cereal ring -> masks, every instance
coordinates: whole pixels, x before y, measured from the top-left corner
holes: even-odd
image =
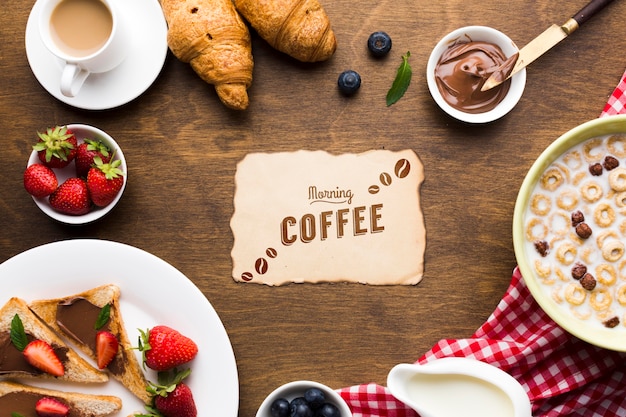
[[[541,184],[543,188],[549,191],[553,191],[557,189],[561,185],[563,184],[564,180],[561,171],[554,167],[547,170],[543,175],[541,179]]]
[[[533,218],[527,223],[526,236],[527,240],[531,242],[539,241],[544,240],[550,230],[548,228],[541,219],[537,218]]]
[[[564,282],[570,282],[571,280],[572,279],[565,275],[561,269],[557,269],[556,272],[556,274],[559,279],[560,280]]]
[[[612,296],[606,288],[598,288],[591,292],[591,294],[589,302],[591,306],[594,310],[599,311],[605,310],[611,305],[612,301]]]
[[[597,266],[595,272],[597,280],[601,283],[605,285],[611,285],[615,283],[617,276],[616,272],[613,266],[608,264],[601,264]]]
[[[620,167],[613,170],[609,172],[609,184],[612,189],[618,192],[626,191],[626,168]]]
[[[577,206],[578,202],[578,194],[571,189],[562,191],[557,200],[557,204],[561,209],[571,211]]]
[[[617,234],[612,230],[606,230],[602,232],[601,232],[596,239],[596,243],[599,248],[602,248],[606,239],[610,237],[616,239],[618,238]]]
[[[603,141],[602,138],[594,138],[585,142],[583,146],[583,154],[585,158],[588,162],[596,162],[602,160],[603,153],[601,147]]]
[[[545,283],[545,278],[548,278],[551,274],[551,268],[549,264],[545,265],[544,266],[540,260],[535,260],[534,265],[535,266],[535,270],[540,277],[543,278]],[[553,284],[554,280],[552,280]]]
[[[591,312],[589,311],[579,311],[581,310],[576,308],[572,307],[570,308],[572,315],[573,315],[577,318],[584,321],[584,320],[588,320],[591,316]]]
[[[570,283],[565,290],[565,299],[571,304],[576,306],[581,305],[585,301],[587,293],[581,286],[575,283]]]
[[[577,251],[576,247],[572,244],[568,242],[565,242],[559,246],[556,252],[556,257],[559,262],[564,265],[570,265],[574,261],[576,257]]]
[[[601,227],[608,227],[614,222],[615,218],[615,212],[613,208],[609,204],[605,203],[601,203],[597,205],[594,211],[594,219],[596,224]]]
[[[551,199],[547,196],[543,194],[535,194],[532,199],[531,206],[531,211],[537,215],[544,216],[550,212],[552,203],[551,204]]]
[[[626,208],[626,191],[625,191],[615,194],[614,200],[615,198],[615,205],[619,208]]]
[[[576,151],[572,151],[563,156],[563,160],[566,166],[568,166],[570,169],[577,170],[583,166],[583,163],[581,157],[580,152]]]
[[[552,298],[555,302],[559,304],[563,302],[563,299],[560,293],[561,286],[558,286],[554,288],[551,293]]]
[[[621,158],[626,157],[626,135],[623,134],[619,135],[614,135],[609,138],[607,142],[607,146],[609,151],[616,156]]]
[[[624,260],[623,260],[619,263],[617,271],[618,275],[619,278],[626,281],[626,259]]]
[[[616,298],[620,305],[625,306],[626,306],[626,285],[621,285],[617,290],[616,294]]]
[[[592,264],[596,262],[599,256],[598,251],[594,248],[588,247],[583,249],[583,251],[581,255],[581,259],[587,264]]]
[[[602,255],[604,259],[610,262],[615,262],[619,260],[624,254],[624,244],[620,241],[616,240],[612,240],[602,247]]]
[[[561,211],[557,211],[550,216],[548,225],[554,234],[558,236],[567,236],[571,229],[571,217],[566,213]]]
[[[603,195],[603,191],[601,185],[594,181],[589,181],[581,187],[581,193],[584,200],[590,203],[593,203],[599,200]]]
[[[573,179],[572,182],[573,185],[578,186],[582,180],[586,178],[587,177],[587,173],[585,172],[579,172],[575,174]]]

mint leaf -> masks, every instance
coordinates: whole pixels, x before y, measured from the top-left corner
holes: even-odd
[[[98,330],[105,326],[109,320],[110,316],[110,308],[111,308],[110,304],[107,304],[101,309],[95,324],[95,329]]]
[[[25,332],[22,321],[18,315],[19,314],[15,314],[11,322],[10,337],[12,343],[19,351],[23,351],[28,344],[28,339]]]
[[[410,56],[410,50],[404,55],[402,57],[403,61],[399,67],[397,71],[396,77],[393,82],[391,87],[387,94],[386,99],[387,107],[397,102],[404,94],[408,88],[411,80],[412,74],[412,70],[408,60]]]

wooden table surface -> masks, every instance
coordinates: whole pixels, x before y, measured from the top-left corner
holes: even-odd
[[[521,47],[553,23],[561,24],[588,0],[564,2],[547,1],[449,0],[442,1],[400,0],[322,1],[338,39],[338,50],[329,62],[311,65],[299,63],[273,50],[253,33],[254,73],[250,107],[244,112],[229,111],[218,100],[212,87],[203,83],[188,67],[169,54],[159,77],[146,93],[121,108],[90,112],[65,105],[46,92],[33,76],[25,54],[24,31],[33,0],[5,0],[0,11],[0,126],[2,133],[0,184],[0,263],[34,246],[65,239],[90,238],[114,240],[141,248],[174,265],[197,285],[216,309],[229,335],[237,361],[240,383],[240,416],[252,416],[263,399],[276,386],[295,379],[314,379],[335,388],[370,382],[385,383],[387,373],[396,363],[413,362],[441,338],[467,338],[486,320],[506,290],[515,262],[510,229],[516,196],[524,176],[536,157],[556,138],[573,127],[597,117],[626,67],[625,1],[617,1],[529,67],[526,91],[516,108],[502,120],[483,126],[469,126],[449,118],[433,103],[426,86],[425,69],[430,50],[445,33],[466,25],[486,25],[502,30]],[[424,279],[419,285],[378,287],[355,284],[300,284],[276,287],[235,283],[231,277],[233,239],[229,225],[233,207],[235,165],[248,153],[321,149],[334,153],[356,153],[376,149],[398,150],[412,148],[424,163],[426,177],[421,192],[427,235]],[[116,138],[128,160],[130,182],[118,206],[104,219],[86,226],[64,226],[45,217],[22,188],[22,175],[36,132],[53,124],[84,123],[98,126]],[[403,54],[410,50],[414,76],[405,97],[389,108],[384,100]],[[390,57],[374,61],[366,51],[366,38],[375,30],[386,30],[394,40]],[[364,81],[358,94],[350,99],[339,95],[336,86],[337,75],[347,68],[358,71]]]

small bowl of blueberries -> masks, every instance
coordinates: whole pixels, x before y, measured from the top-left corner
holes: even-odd
[[[347,404],[337,392],[327,386],[317,382],[303,380],[299,381],[294,381],[280,386],[267,396],[257,411],[256,417],[352,417],[351,411]]]

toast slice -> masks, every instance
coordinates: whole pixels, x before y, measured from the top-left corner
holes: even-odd
[[[133,347],[127,335],[119,304],[120,288],[113,284],[107,284],[79,293],[61,298],[33,301],[29,306],[33,312],[53,329],[73,342],[79,350],[97,362],[96,347],[96,330],[95,325],[102,308],[109,305],[110,309],[109,321],[100,329],[109,331],[117,337],[119,344],[119,348],[115,357],[106,369],[110,375],[121,383],[133,394],[145,403],[149,403],[151,399],[150,395],[146,390],[148,383],[142,370],[141,365],[133,351]]]
[[[1,378],[47,378],[84,383],[100,383],[108,381],[108,375],[92,366],[71,348],[29,309],[26,301],[13,296],[0,310],[0,360],[0,374]],[[12,322],[15,315],[20,317],[25,332],[29,340],[40,339],[51,345],[64,366],[65,370],[64,375],[57,377],[39,370],[28,363],[21,351],[16,348],[11,341],[10,335]]]
[[[73,392],[67,392],[48,389],[7,381],[0,381],[0,409],[3,415],[14,415],[10,413],[19,413],[19,415],[26,417],[36,417],[35,406],[38,400],[44,397],[53,398],[70,407],[70,415],[80,417],[102,417],[110,415],[121,410],[122,406],[122,402],[118,397],[105,395],[96,395]]]

